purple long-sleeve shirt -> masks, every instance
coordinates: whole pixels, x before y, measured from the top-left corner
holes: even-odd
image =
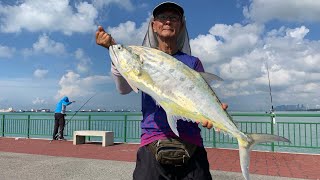
[[[142,131],[141,138],[141,146],[146,145],[156,140],[163,139],[170,137],[177,137],[172,131],[167,121],[166,113],[163,108],[157,105],[156,104],[152,97],[142,91],[142,109],[143,119],[141,122],[141,127]],[[180,138],[185,141],[194,144],[198,146],[203,146],[203,141],[200,132],[201,131],[197,123],[189,122],[181,120],[177,120],[177,129],[179,133]],[[179,51],[172,56],[185,64],[189,67],[199,72],[205,72],[201,62],[198,58],[191,56]],[[113,65],[111,71],[115,80],[117,88],[121,94],[125,94],[130,92],[131,88]]]

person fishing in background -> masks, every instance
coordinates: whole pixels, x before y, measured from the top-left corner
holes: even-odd
[[[56,105],[55,113],[54,116],[55,120],[54,127],[53,136],[53,140],[65,140],[63,134],[64,129],[65,125],[66,107],[71,104],[75,102],[76,101],[72,101],[70,102],[68,97],[66,96],[64,96]],[[58,131],[59,129],[59,133],[58,135]]]
[[[184,179],[208,180],[212,179],[210,172],[208,160],[206,151],[203,145],[203,141],[198,124],[185,121],[178,121],[177,125],[180,137],[175,136],[171,130],[168,123],[166,113],[163,108],[158,105],[150,95],[142,92],[142,109],[143,119],[141,123],[142,130],[140,147],[137,154],[136,166],[133,175],[133,179],[137,180]],[[205,72],[201,62],[197,57],[191,56],[191,52],[184,14],[183,8],[178,4],[171,2],[164,2],[154,8],[152,17],[142,45],[160,50],[174,57],[196,71]],[[121,94],[127,94],[133,90],[111,62],[111,71],[118,90]],[[103,27],[99,26],[96,35],[96,43],[101,46],[107,48],[116,44],[111,35],[106,32]],[[202,122],[203,127],[210,129],[214,126],[210,121]],[[228,105],[222,104],[223,108],[226,109]],[[178,155],[180,151],[183,155]]]

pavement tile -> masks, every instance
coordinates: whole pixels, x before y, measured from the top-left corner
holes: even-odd
[[[65,157],[70,157],[90,159],[110,160],[128,162],[135,162],[136,158],[136,153],[139,147],[139,144],[129,144],[117,143],[112,146],[102,147],[100,142],[94,142],[78,145],[73,145],[71,141],[53,141],[51,144],[49,140],[39,139],[32,139],[20,138],[20,139],[0,137],[0,151],[5,152],[10,152],[32,154]],[[304,154],[284,153],[268,152],[254,151],[251,152],[250,169],[250,174],[265,175],[277,177],[299,178],[312,179],[320,179],[320,155],[312,154]],[[241,172],[238,150],[230,149],[224,149],[206,148],[210,167],[209,169],[233,172]]]

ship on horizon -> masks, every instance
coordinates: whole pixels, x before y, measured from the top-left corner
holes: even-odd
[[[15,112],[12,107],[7,108],[9,109],[0,109],[0,112]]]

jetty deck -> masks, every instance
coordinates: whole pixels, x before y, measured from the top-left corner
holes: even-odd
[[[78,145],[73,145],[71,141],[53,141],[51,144],[49,140],[42,139],[10,138],[4,137],[0,137],[0,156],[1,166],[0,177],[4,177],[4,179],[47,179],[107,179],[111,178],[120,179],[132,179],[132,172],[134,168],[136,158],[136,154],[139,144],[127,144],[121,143],[106,147],[102,147],[100,143],[90,143]],[[251,179],[271,180],[281,180],[297,178],[300,179],[320,179],[320,155],[314,154],[298,154],[290,153],[268,152],[252,151],[251,155],[250,172]],[[238,150],[224,149],[206,148],[210,165],[211,172],[214,179],[242,179],[241,170],[240,170]],[[86,170],[81,171],[76,168],[91,161],[90,170],[95,164],[100,167],[95,167],[95,172]],[[28,170],[29,176],[20,174],[27,168],[28,161],[30,164],[41,163],[37,166],[38,170],[29,166],[31,170]],[[77,160],[58,163],[53,161],[63,159],[77,158]],[[40,159],[46,157],[50,159],[33,161],[29,156],[38,157],[34,159]],[[45,173],[41,171],[41,164],[46,164],[46,168]],[[55,173],[56,170],[67,165],[60,171]],[[109,164],[110,168],[106,168],[107,165],[101,165],[101,163]],[[105,166],[105,171],[102,170]],[[54,163],[57,167],[55,169]],[[79,174],[83,173],[81,177]],[[28,159],[26,155],[31,159]]]

